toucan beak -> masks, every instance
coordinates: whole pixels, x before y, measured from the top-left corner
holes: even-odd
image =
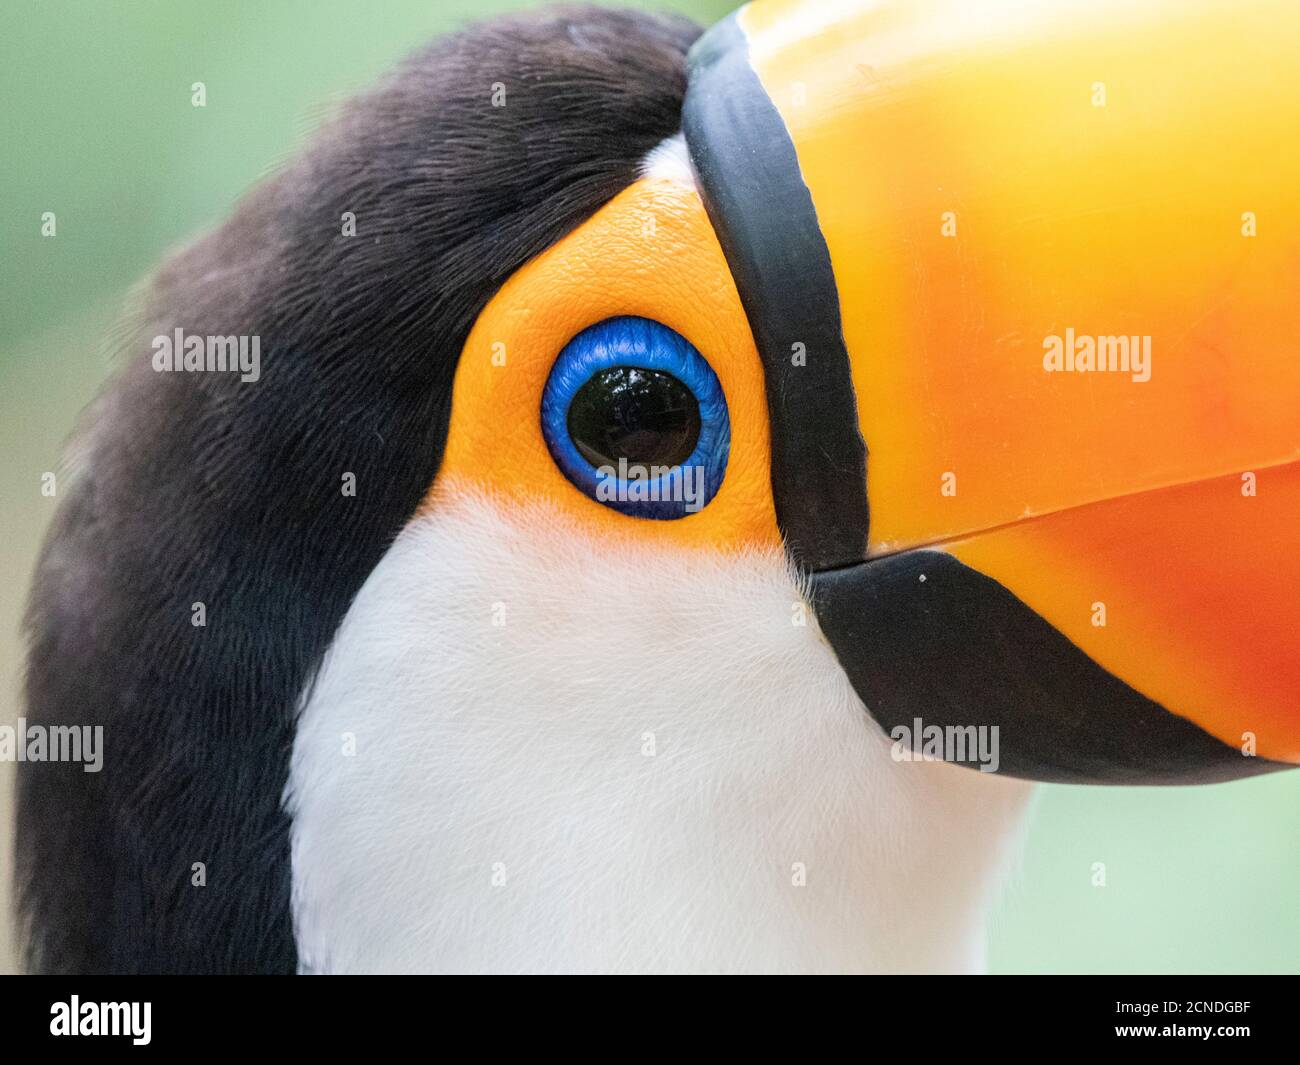
[[[759,0],[711,30],[694,48],[683,125],[697,178],[766,366],[776,508],[791,557],[807,573],[820,625],[869,710],[884,728],[994,729],[1000,771],[1037,780],[1177,784],[1225,780],[1300,762],[1300,142],[1300,7],[1287,0],[1220,5],[1181,1],[984,5],[961,0],[843,4]]]

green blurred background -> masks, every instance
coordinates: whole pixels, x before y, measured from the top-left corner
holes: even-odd
[[[112,326],[128,290],[176,243],[224,218],[241,193],[287,157],[336,100],[364,85],[410,48],[469,19],[524,5],[496,0],[236,0],[210,4],[148,0],[5,0],[0,41],[0,515],[0,719],[17,716],[21,665],[19,619],[38,540],[54,505],[39,493],[41,473],[57,469],[61,440],[106,373]],[[1040,789],[1023,865],[994,919],[989,963],[998,972],[1300,972],[1300,773],[1204,789]],[[0,876],[6,896],[11,876],[11,764],[0,765]],[[708,24],[734,6],[720,0],[643,5],[682,11]],[[0,921],[0,972],[15,968],[11,930]],[[207,108],[191,107],[189,86],[199,80],[207,85]],[[57,238],[41,238],[41,215],[56,212]],[[1093,887],[1093,865],[1105,863],[1106,887]]]

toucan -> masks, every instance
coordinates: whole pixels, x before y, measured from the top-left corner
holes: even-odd
[[[43,972],[974,971],[984,966],[984,915],[1014,859],[1034,781],[1143,785],[1219,783],[1300,763],[1300,550],[1300,300],[1300,12],[1288,0],[1018,3],[758,0],[712,28],[624,10],[554,9],[486,21],[433,43],[342,109],[296,160],[249,193],[226,223],[167,259],[129,322],[126,364],[85,413],[28,607],[27,727],[101,727],[103,766],[29,759],[18,773],[18,891],[29,968]]]

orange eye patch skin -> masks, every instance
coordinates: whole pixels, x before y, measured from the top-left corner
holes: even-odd
[[[466,341],[456,372],[447,444],[442,466],[424,505],[437,506],[440,498],[466,491],[490,492],[506,499],[552,505],[599,535],[729,549],[780,547],[771,489],[767,410],[762,367],[726,262],[695,189],[666,177],[646,177],[628,187],[580,227],[514,274],[484,309]],[[551,458],[541,430],[540,397],[557,354],[574,335],[597,322],[626,314],[662,322],[689,340],[714,369],[727,399],[731,429],[730,454],[723,482],[714,498],[699,511],[676,520],[656,520],[621,514],[588,497],[564,476]]]

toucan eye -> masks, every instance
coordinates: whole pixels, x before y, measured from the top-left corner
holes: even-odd
[[[594,466],[617,465],[620,459],[647,465],[679,466],[693,453],[700,434],[699,404],[685,383],[665,371],[633,366],[618,366],[596,372],[575,394],[569,407],[567,421],[569,436],[582,455]]]
[[[591,326],[570,340],[555,361],[543,393],[541,413],[543,433],[552,457],[566,477],[589,496],[625,514],[658,519],[677,519],[702,508],[715,495],[725,473],[730,441],[729,417],[721,386],[709,364],[683,336],[661,324],[644,318],[619,317]]]

